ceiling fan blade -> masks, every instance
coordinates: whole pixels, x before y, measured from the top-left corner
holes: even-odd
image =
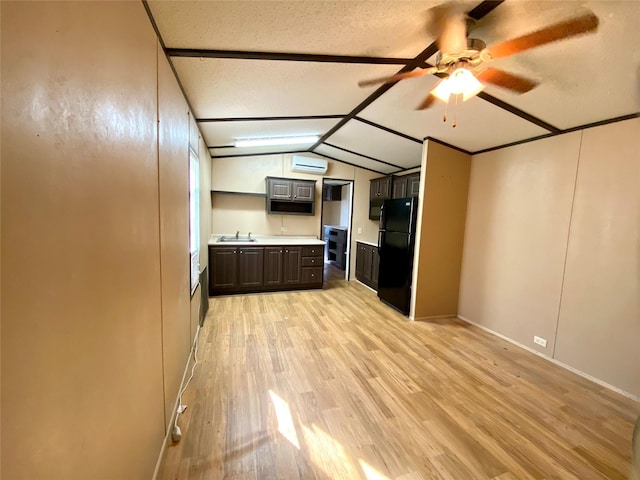
[[[358,82],[359,87],[366,87],[368,86],[386,83],[393,83],[407,78],[418,77],[422,76],[436,73],[438,70],[437,66],[424,69],[420,69],[391,76],[377,78]]]
[[[431,8],[429,11],[428,31],[437,37],[438,48],[442,53],[457,54],[467,49],[467,26],[466,15],[462,9],[462,4],[459,2],[450,2]]]
[[[432,106],[436,99],[436,97],[430,93],[429,94],[423,101],[422,101],[418,107],[416,107],[416,110],[423,110],[427,109]]]
[[[496,59],[505,57],[536,47],[584,33],[594,32],[597,28],[599,23],[598,17],[591,13],[585,15],[561,22],[555,24],[523,36],[519,37],[488,47],[487,49],[492,58]]]
[[[475,74],[476,78],[480,81],[508,89],[521,94],[529,91],[536,87],[539,83],[535,81],[517,75],[493,68],[487,68]]]

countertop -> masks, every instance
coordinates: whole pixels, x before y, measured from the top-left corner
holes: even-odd
[[[296,236],[269,236],[253,235],[251,236],[257,240],[254,242],[241,241],[233,242],[218,242],[219,237],[223,236],[232,237],[236,234],[212,234],[207,244],[217,246],[237,246],[235,245],[250,246],[289,245],[315,245],[324,246],[325,242],[314,237]]]
[[[370,246],[377,247],[378,247],[378,245],[377,243],[361,240],[356,240],[357,243],[362,243]]]
[[[330,228],[338,230],[347,230],[347,227],[341,226],[328,225],[324,225],[325,228]]]

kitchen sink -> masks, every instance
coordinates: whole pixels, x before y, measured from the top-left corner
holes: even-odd
[[[223,242],[221,243],[232,242],[255,242],[256,240],[257,239],[246,236],[222,236],[218,238],[217,242]]]

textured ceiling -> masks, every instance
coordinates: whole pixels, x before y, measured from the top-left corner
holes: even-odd
[[[495,2],[472,28],[469,36],[484,40],[488,45],[518,36],[590,10],[600,19],[598,32],[539,47],[495,62],[492,66],[539,81],[541,86],[521,96],[496,87],[487,87],[481,95],[446,111],[450,120],[456,117],[456,128],[442,121],[446,106],[438,101],[431,109],[416,112],[415,108],[438,80],[432,76],[405,80],[388,88],[358,88],[357,81],[396,73],[436,40],[427,30],[428,10],[442,2],[436,1],[216,1],[204,2],[149,0],[148,7],[213,156],[223,156],[307,150],[381,173],[392,173],[420,165],[421,141],[427,136],[471,153],[618,117],[636,114],[640,109],[640,1],[515,1]],[[322,134],[322,142],[316,145],[240,149],[231,147],[235,138],[294,135],[308,133]],[[465,11],[487,7],[489,2],[459,2]]]

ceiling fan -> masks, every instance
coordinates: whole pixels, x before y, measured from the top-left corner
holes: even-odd
[[[466,38],[470,21],[465,13],[460,10],[458,4],[452,2],[431,9],[431,19],[428,29],[437,36],[437,45],[439,50],[436,57],[436,65],[391,76],[362,81],[357,84],[362,87],[385,83],[392,83],[408,78],[434,74],[442,78],[416,109],[421,110],[429,108],[437,98],[445,102],[456,101],[464,101],[478,94],[484,87],[482,82],[498,86],[519,94],[526,93],[537,86],[539,82],[486,65],[493,60],[507,57],[536,47],[582,34],[596,31],[599,23],[598,17],[589,12],[571,19],[553,24],[528,34],[499,43],[487,47],[484,41],[474,38]]]

